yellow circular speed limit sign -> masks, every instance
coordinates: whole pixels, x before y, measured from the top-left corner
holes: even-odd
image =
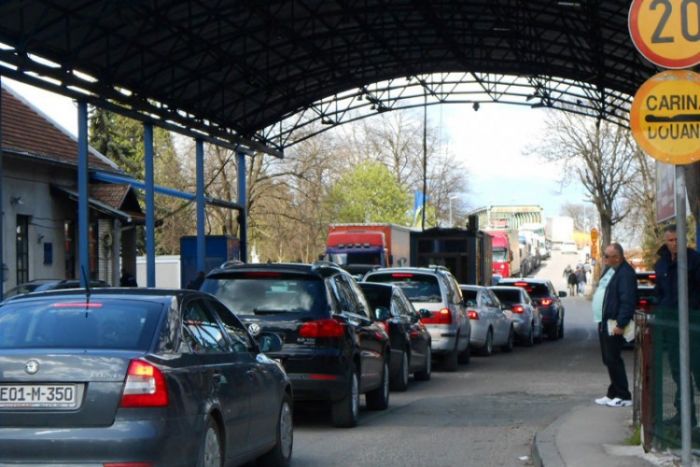
[[[676,69],[688,68],[700,63],[700,0],[633,0],[629,13],[628,24],[632,40],[639,52],[647,59],[660,67]]]
[[[635,139],[642,149],[652,157],[662,162],[678,165],[689,164],[700,160],[700,74],[683,70],[670,70],[655,75],[644,83],[635,94],[630,113],[630,126]]]

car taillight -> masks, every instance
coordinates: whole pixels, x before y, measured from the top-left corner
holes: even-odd
[[[520,287],[524,287],[528,286],[528,283],[526,282],[515,282],[514,285]]]
[[[467,316],[468,314],[469,319],[474,320],[479,320],[479,315],[477,311],[472,309],[471,309],[467,311]]]
[[[318,320],[306,322],[301,325],[298,332],[300,337],[309,338],[336,338],[344,336],[345,332],[345,324],[335,319],[325,319],[321,320]]]
[[[168,405],[169,401],[169,397],[166,382],[164,376],[160,370],[148,362],[141,360],[132,360],[129,365],[125,384],[120,405],[122,407],[163,407]]]
[[[521,305],[515,305],[512,307],[512,311],[515,313],[516,313],[520,314],[524,312],[524,307]]]
[[[444,308],[440,310],[432,313],[431,317],[423,318],[420,320],[425,324],[452,324],[452,314],[449,308]]]
[[[412,278],[414,275],[411,273],[392,273],[391,276],[393,278]]]
[[[544,306],[548,306],[552,304],[553,302],[553,300],[548,298],[543,298],[542,300],[541,298],[540,304]]]

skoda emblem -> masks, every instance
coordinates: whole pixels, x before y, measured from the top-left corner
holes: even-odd
[[[254,337],[260,334],[261,330],[260,326],[256,323],[251,323],[248,327],[248,329],[251,335]]]
[[[26,373],[32,375],[37,373],[39,369],[39,362],[35,360],[29,360],[25,365],[25,369]]]

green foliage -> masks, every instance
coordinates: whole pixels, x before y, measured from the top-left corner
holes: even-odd
[[[358,165],[352,170],[343,175],[331,188],[327,202],[334,222],[347,223],[378,222],[386,222],[406,225],[410,224],[410,217],[411,197],[409,191],[398,183],[384,164],[378,162],[368,161]]]

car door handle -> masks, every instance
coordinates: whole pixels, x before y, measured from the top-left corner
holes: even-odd
[[[217,371],[215,371],[212,377],[213,381],[216,386],[219,386],[225,382],[226,380],[224,376],[221,372]]]
[[[255,379],[257,373],[254,369],[250,369],[246,371],[246,373],[250,379]]]

